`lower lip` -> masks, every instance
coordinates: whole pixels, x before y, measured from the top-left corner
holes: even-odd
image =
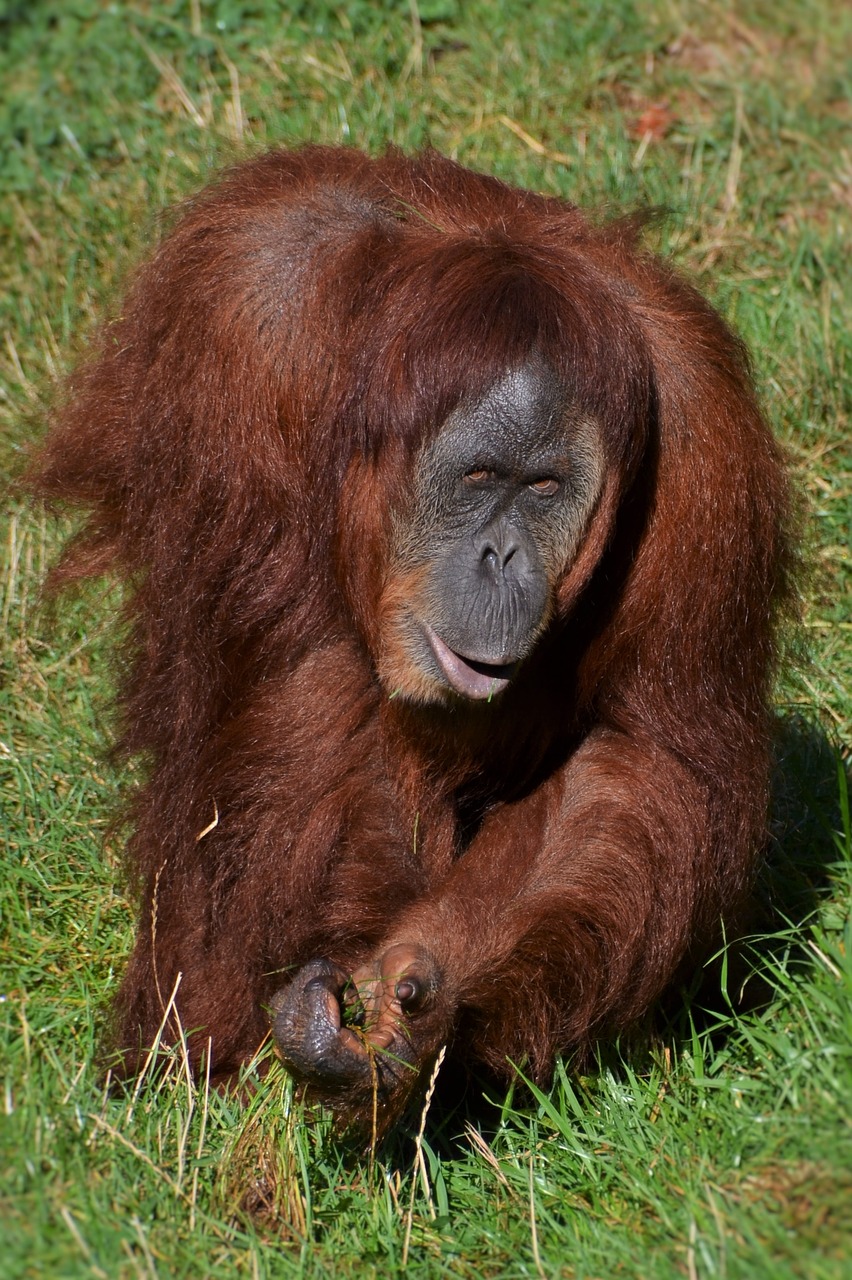
[[[514,674],[515,664],[494,667],[494,674],[476,669],[487,664],[479,663],[475,666],[447,646],[428,624],[424,624],[424,630],[436,661],[446,681],[455,692],[470,700],[488,700],[500,693],[506,688]]]

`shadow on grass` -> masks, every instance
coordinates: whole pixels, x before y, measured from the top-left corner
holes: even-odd
[[[832,740],[820,725],[798,715],[778,722],[775,772],[773,779],[770,847],[757,887],[758,906],[768,931],[786,925],[801,926],[817,907],[831,886],[831,871],[849,852],[841,777],[847,782],[845,795],[849,795],[850,757],[837,740]],[[846,855],[841,843],[845,835]]]

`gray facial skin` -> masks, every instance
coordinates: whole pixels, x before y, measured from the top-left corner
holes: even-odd
[[[418,462],[414,512],[398,542],[398,560],[405,569],[427,568],[412,624],[421,630],[415,645],[417,665],[465,698],[489,698],[507,685],[519,663],[529,654],[549,618],[553,586],[574,556],[602,487],[603,461],[596,425],[578,413],[554,372],[533,360],[496,383],[476,404],[463,404],[452,413],[437,439],[425,448]]]

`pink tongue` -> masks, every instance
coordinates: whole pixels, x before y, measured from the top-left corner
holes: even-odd
[[[476,669],[486,664],[479,664],[475,667],[448,647],[432,629],[426,625],[426,633],[436,658],[451,687],[457,692],[471,699],[486,699],[500,692],[508,685],[510,676],[501,674],[511,669],[507,666],[499,666],[495,664],[493,672]]]

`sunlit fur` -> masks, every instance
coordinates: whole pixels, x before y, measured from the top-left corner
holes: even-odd
[[[238,167],[186,205],[69,388],[29,482],[48,501],[83,505],[89,519],[53,574],[54,586],[107,571],[125,578],[128,640],[119,695],[121,750],[142,759],[142,783],[127,796],[132,830],[127,855],[139,900],[138,934],[116,1004],[114,1043],[130,1073],[155,1034],[180,974],[175,1007],[197,1065],[211,1039],[214,1071],[234,1070],[268,1032],[267,1002],[300,965],[324,955],[351,971],[401,942],[426,949],[443,978],[439,1001],[407,1033],[425,1070],[442,1042],[507,1074],[510,1059],[545,1079],[556,1053],[627,1027],[716,941],[723,916],[734,930],[765,835],[774,615],[786,592],[786,481],[778,451],[755,405],[743,349],[700,295],[637,244],[636,222],[594,223],[568,203],[512,188],[433,154],[368,159],[354,150],[311,148],[273,152]],[[462,400],[475,399],[534,352],[553,369],[600,436],[603,488],[582,540],[554,582],[551,621],[515,680],[493,704],[411,705],[424,691],[396,619],[422,580],[393,560],[392,530],[414,487],[413,462]],[[346,1105],[368,1117],[371,1102],[355,1088]],[[392,1119],[403,1094],[385,1102]]]

